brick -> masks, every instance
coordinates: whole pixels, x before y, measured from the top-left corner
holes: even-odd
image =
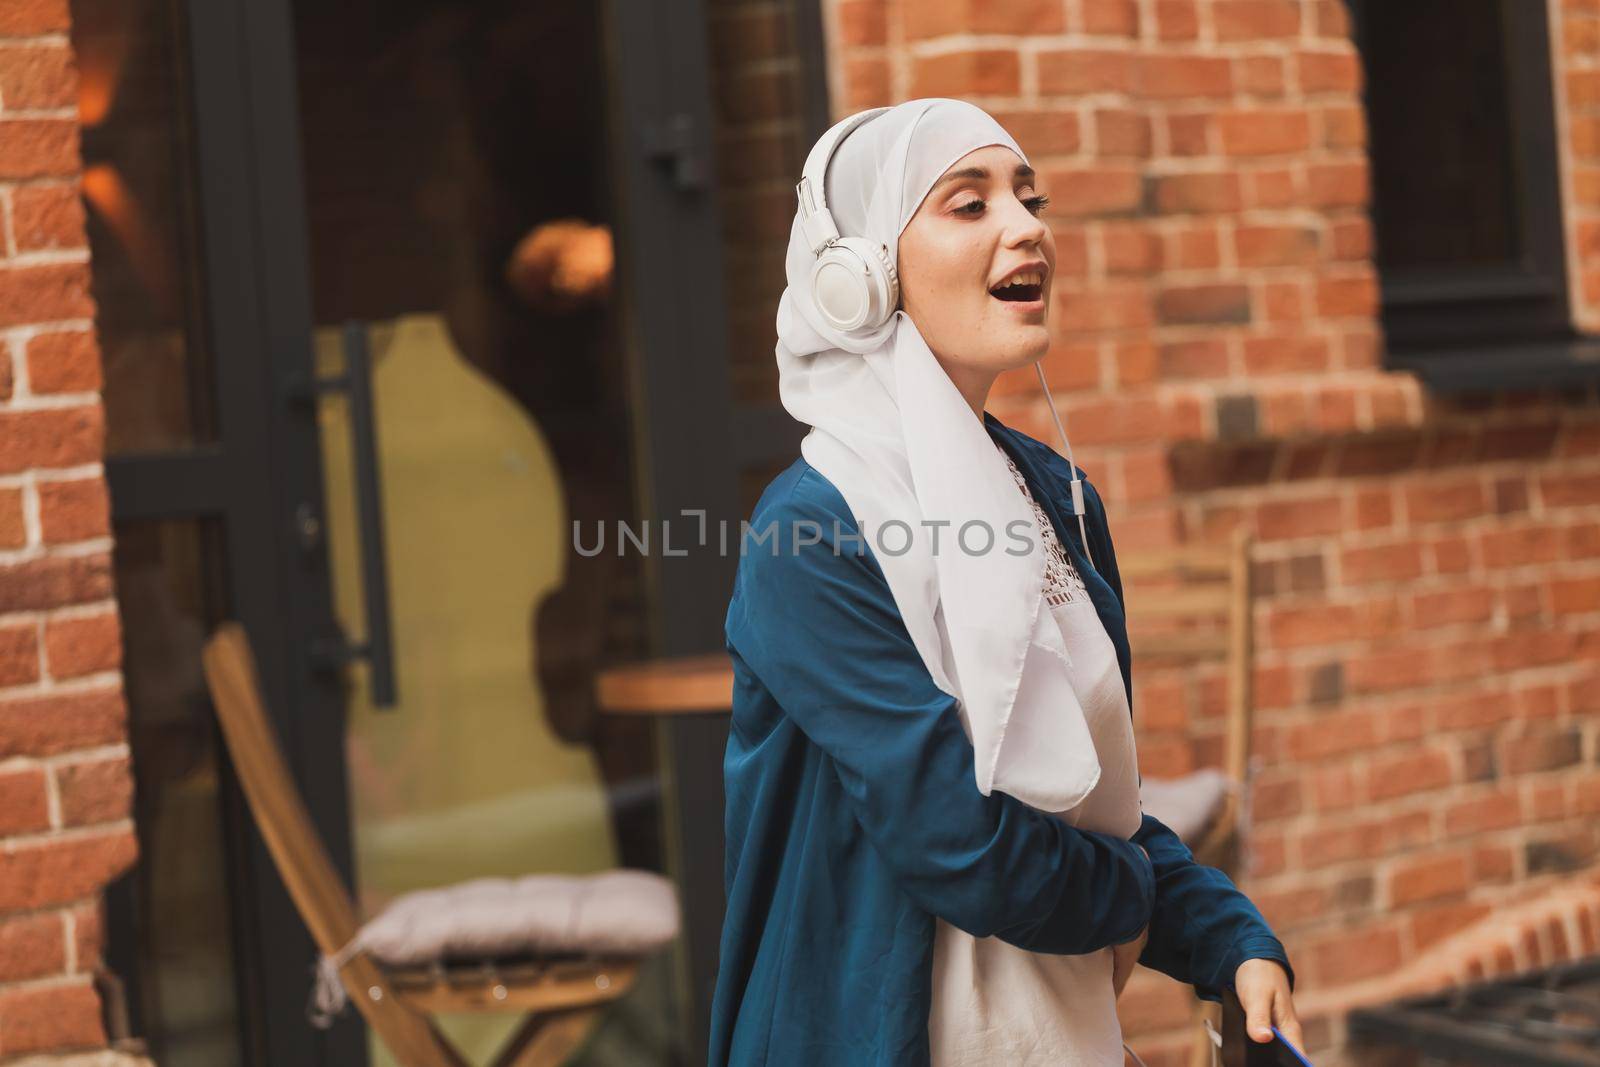
[[[846,107],[851,111],[892,104],[891,73],[887,60],[882,56],[851,57],[845,62],[844,79],[846,90]]]
[[[1486,514],[1489,509],[1489,499],[1482,483],[1474,476],[1469,479],[1409,486],[1403,492],[1408,519],[1414,524],[1458,521]]]
[[[1306,950],[1319,985],[1328,987],[1380,976],[1398,970],[1402,960],[1400,939],[1397,929],[1393,925],[1361,931],[1342,931],[1312,943]]]
[[[1369,201],[1369,169],[1365,162],[1313,164],[1306,169],[1309,202],[1313,207],[1364,207]]]
[[[98,403],[73,407],[15,411],[0,411],[0,473],[13,473],[33,468],[54,468],[75,466],[98,461],[101,457],[103,438],[103,413]]]
[[[1129,92],[1134,85],[1136,71],[1134,54],[1126,51],[1101,51],[1077,49],[1042,51],[1036,56],[1040,93],[1046,95],[1074,95],[1101,92]]]
[[[1207,56],[1146,54],[1138,58],[1135,91],[1141,96],[1152,99],[1186,100],[1229,97],[1233,92],[1232,65],[1227,59]]]
[[[1524,848],[1524,859],[1529,877],[1550,873],[1567,874],[1584,869],[1591,864],[1597,852],[1593,827],[1585,826],[1556,836],[1527,842]]]
[[[1167,343],[1160,347],[1159,354],[1162,378],[1170,379],[1222,378],[1228,374],[1228,355],[1226,343],[1216,339]]]
[[[1538,482],[1541,499],[1546,507],[1590,507],[1600,502],[1600,474],[1558,474],[1539,478]]]
[[[1164,258],[1176,269],[1216,269],[1221,263],[1221,238],[1216,226],[1207,222],[1168,230],[1169,246]]]
[[[1349,218],[1334,222],[1331,227],[1332,258],[1341,261],[1366,261],[1372,258],[1374,249],[1371,225],[1365,218]]]
[[[125,818],[130,814],[133,792],[133,780],[129,761],[125,756],[110,759],[67,765],[57,770],[57,782],[60,793],[62,819],[66,826],[77,826],[108,822]]]
[[[0,700],[0,758],[22,755],[43,756],[123,741],[126,729],[126,709],[121,691],[114,689],[62,693]]]
[[[74,922],[73,939],[75,971],[81,973],[92,973],[96,968],[103,952],[104,932],[101,901],[78,906],[72,913]]]
[[[1419,593],[1412,597],[1412,626],[1421,629],[1469,623],[1487,623],[1492,617],[1495,601],[1492,590],[1485,588],[1473,589],[1453,589],[1437,592]]]
[[[1156,302],[1157,314],[1164,324],[1178,324],[1248,323],[1251,319],[1251,306],[1249,289],[1241,284],[1221,283],[1202,285],[1168,286],[1158,292]]]
[[[1286,38],[1299,35],[1301,27],[1299,0],[1217,0],[1213,9],[1214,31],[1219,41],[1253,41]]]
[[[1084,33],[1092,35],[1134,38],[1140,34],[1140,24],[1138,8],[1134,0],[1080,0]],[[1036,34],[1039,30],[1035,27],[1021,32]],[[1056,10],[1060,8],[1060,4],[1055,4]]]
[[[1307,150],[1311,143],[1311,127],[1308,113],[1302,110],[1259,110],[1227,112],[1217,116],[1223,150],[1227,155],[1248,156],[1293,154]]]
[[[1242,200],[1238,174],[1231,173],[1199,173],[1163,176],[1153,179],[1153,201],[1157,209],[1163,214],[1233,212],[1241,208]]]
[[[847,47],[870,47],[884,45],[887,41],[886,8],[877,0],[847,0],[838,6],[837,12],[841,44]]]
[[[7,0],[6,4],[0,4],[0,37],[27,37],[38,36],[53,32],[64,32],[71,26],[67,0]]]
[[[85,248],[84,217],[81,201],[75,186],[58,184],[18,186],[13,192],[12,231],[19,251],[34,251]]]
[[[1097,155],[1101,157],[1122,157],[1145,158],[1151,154],[1151,128],[1149,119],[1139,112],[1123,109],[1100,109],[1094,113]],[[1135,203],[1139,194],[1135,192]],[[1141,187],[1137,181],[1135,187]]]
[[[64,924],[59,913],[48,912],[10,917],[0,921],[0,982],[12,982],[62,973],[66,965]]]
[[[98,476],[84,479],[40,482],[38,486],[41,529],[45,544],[69,543],[108,536],[110,532],[109,497],[105,481]]]
[[[1507,739],[1504,748],[1504,768],[1507,773],[1516,775],[1542,772],[1579,765],[1583,758],[1583,741],[1581,732],[1575,727],[1556,731],[1542,731],[1525,736]]]
[[[1263,540],[1280,540],[1337,533],[1342,527],[1342,501],[1336,496],[1266,500],[1256,510],[1256,525],[1258,537]]]
[[[1324,147],[1332,149],[1347,149],[1364,148],[1367,142],[1367,129],[1365,112],[1362,108],[1353,106],[1330,106],[1321,111],[1321,140]]]
[[[1501,884],[1511,881],[1515,873],[1516,856],[1512,849],[1503,846],[1490,844],[1481,844],[1473,847],[1472,854],[1473,880],[1480,884]]]
[[[7,119],[0,116],[0,180],[21,180],[44,177],[74,177],[80,169],[77,125],[74,119]]]
[[[1283,225],[1244,225],[1234,231],[1235,254],[1240,266],[1253,267],[1307,265],[1315,261],[1318,254],[1318,232],[1311,227]]]
[[[1419,953],[1444,940],[1476,926],[1493,913],[1493,906],[1481,903],[1452,902],[1428,907],[1419,910],[1412,919],[1413,951]]]
[[[1370,317],[1376,314],[1378,306],[1378,289],[1375,277],[1368,272],[1360,275],[1344,277],[1324,276],[1317,282],[1316,297],[1318,315],[1329,318],[1352,317]]]
[[[92,835],[31,843],[0,853],[0,909],[9,910],[33,909],[78,900],[98,891],[132,864],[136,856],[136,845],[131,828],[122,828]]]
[[[1236,60],[1233,75],[1236,92],[1256,97],[1282,97],[1286,86],[1285,63],[1275,56],[1247,56]]]
[[[986,3],[981,0],[927,0],[927,2],[907,6],[902,10],[905,36],[912,40],[955,34],[1010,34],[1025,36],[1060,32],[1065,29],[1063,6],[1058,0],[1026,0],[1005,4]]]
[[[0,1057],[45,1050],[104,1046],[106,1039],[102,1023],[99,997],[88,983],[11,988],[0,992]]]
[[[1137,225],[1121,225],[1109,224],[1100,229],[1101,259],[1107,272],[1111,274],[1146,275],[1160,270],[1162,265],[1162,243],[1159,235]],[[1152,364],[1155,351],[1151,348]]]
[[[46,623],[46,649],[50,673],[53,678],[64,679],[119,668],[121,661],[121,637],[117,614],[109,612],[101,615],[52,619]]]
[[[1349,39],[1351,28],[1347,0],[1314,0],[1314,12],[1315,33],[1319,36],[1328,38]]]
[[[1053,201],[1051,211],[1061,217],[1132,213],[1140,207],[1143,195],[1143,184],[1137,168],[1132,167],[1101,166],[1081,169],[1050,169],[1044,172],[1045,187],[1051,191]]]
[[[1165,119],[1169,154],[1173,156],[1200,156],[1213,154],[1215,119],[1211,113],[1181,113],[1168,115]]]
[[[94,309],[88,293],[89,276],[87,263],[50,263],[30,266],[0,267],[0,327],[67,319],[80,319],[92,317]],[[0,124],[0,145],[4,144],[4,124]]]
[[[1154,321],[1148,295],[1140,284],[1134,287],[1103,286],[1085,289],[1057,289],[1053,295],[1058,332],[1063,336],[1079,333],[1096,333],[1104,331],[1147,328]]]
[[[1078,115],[1072,111],[1051,111],[990,109],[996,119],[1027,151],[1037,164],[1037,158],[1044,155],[1072,154],[1081,150],[1082,134]]]
[[[1245,373],[1252,375],[1321,373],[1328,371],[1330,364],[1327,342],[1320,338],[1289,335],[1265,335],[1245,339],[1243,343],[1243,361]],[[1348,426],[1354,427],[1353,405]],[[1325,419],[1318,428],[1329,428]]]
[[[0,488],[0,548],[18,548],[26,545],[27,533],[23,511],[21,490],[14,488]]]
[[[1353,51],[1323,52],[1304,51],[1297,54],[1296,61],[1301,91],[1306,94],[1325,93],[1337,93],[1354,94],[1360,92],[1362,85],[1362,73],[1359,58]]]
[[[107,599],[113,594],[109,561],[105,555],[48,557],[0,566],[0,612],[39,610]]]
[[[20,685],[36,681],[39,676],[37,626],[31,622],[0,626],[0,687]]]
[[[36,767],[0,772],[0,836],[36,832],[48,829],[50,824],[44,771]]]
[[[1464,894],[1470,882],[1468,861],[1466,853],[1452,853],[1406,862],[1396,867],[1390,876],[1388,887],[1390,907],[1403,907],[1423,901],[1430,901]]]
[[[1156,35],[1162,41],[1193,40],[1199,35],[1199,21],[1196,0],[1155,0]]]
[[[1573,614],[1586,614],[1600,609],[1600,578],[1585,578],[1558,580],[1550,583],[1551,601],[1551,613],[1557,617]]]
[[[1249,207],[1264,208],[1282,208],[1300,206],[1301,202],[1298,179],[1295,170],[1283,167],[1261,167],[1245,173],[1246,201]]]
[[[1009,48],[955,52],[914,58],[912,74],[912,95],[916,97],[930,96],[994,95],[1014,96],[1020,93],[1020,69],[1018,52]]]
[[[1439,788],[1448,784],[1451,779],[1450,761],[1444,752],[1434,749],[1420,749],[1410,752],[1377,756],[1373,759],[1369,781],[1369,790],[1374,801],[1381,801]]]
[[[0,44],[0,104],[7,110],[42,110],[69,107],[76,103],[76,78],[71,51],[65,42]]]

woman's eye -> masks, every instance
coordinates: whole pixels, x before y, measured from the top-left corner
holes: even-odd
[[[1041,194],[1021,199],[1030,212],[1036,215],[1040,214],[1050,202],[1050,196]],[[966,203],[954,209],[955,213],[963,213],[976,216],[981,213],[986,206],[986,201],[980,198]]]

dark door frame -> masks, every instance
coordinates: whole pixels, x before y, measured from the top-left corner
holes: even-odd
[[[218,442],[176,452],[111,456],[106,463],[115,520],[127,521],[185,517],[220,518],[224,547],[225,603],[250,634],[269,707],[300,790],[339,873],[350,883],[352,869],[344,751],[344,703],[339,679],[313,668],[312,644],[336,638],[326,544],[320,536],[323,491],[315,410],[292,401],[293,385],[310,380],[312,340],[291,13],[288,0],[188,0],[186,28],[201,242],[203,318],[213,371]],[[249,841],[230,868],[243,1049],[248,1063],[265,1067],[287,1064],[333,1067],[366,1064],[366,1039],[354,1012],[323,1032],[308,1026],[305,1013],[315,947],[229,777],[236,838]]]

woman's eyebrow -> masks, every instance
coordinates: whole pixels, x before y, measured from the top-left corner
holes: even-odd
[[[978,166],[972,166],[949,172],[934,185],[935,190],[949,182],[963,178],[970,178],[982,180],[987,180],[990,176],[988,169]],[[1013,173],[1013,178],[1031,179],[1036,175],[1033,168],[1026,164],[1018,164]]]

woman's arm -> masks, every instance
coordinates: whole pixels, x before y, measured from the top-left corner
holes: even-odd
[[[1172,830],[1146,812],[1132,840],[1145,846],[1155,867],[1157,889],[1148,940],[1138,962],[1193,986],[1201,999],[1221,1001],[1221,988],[1232,985],[1237,967],[1247,959],[1268,958],[1281,964],[1293,989],[1294,975],[1284,947],[1258,910],[1222,871],[1196,862],[1190,850]],[[1126,614],[1124,595],[1103,504],[1093,486],[1085,479],[1086,521],[1098,570],[1111,586]]]
[[[752,527],[761,535],[771,522],[775,534],[769,543],[747,542],[726,624],[727,645],[739,671],[753,674],[810,740],[827,754],[865,836],[893,871],[898,883],[923,909],[976,936],[995,936],[1027,950],[1076,955],[1135,938],[1148,921],[1154,892],[1153,867],[1142,849],[1124,838],[1079,830],[1004,793],[980,794],[975,782],[974,751],[960,722],[954,698],[939,689],[922,661],[876,559],[854,539],[858,528],[836,488],[808,471],[785,499],[759,513]]]

